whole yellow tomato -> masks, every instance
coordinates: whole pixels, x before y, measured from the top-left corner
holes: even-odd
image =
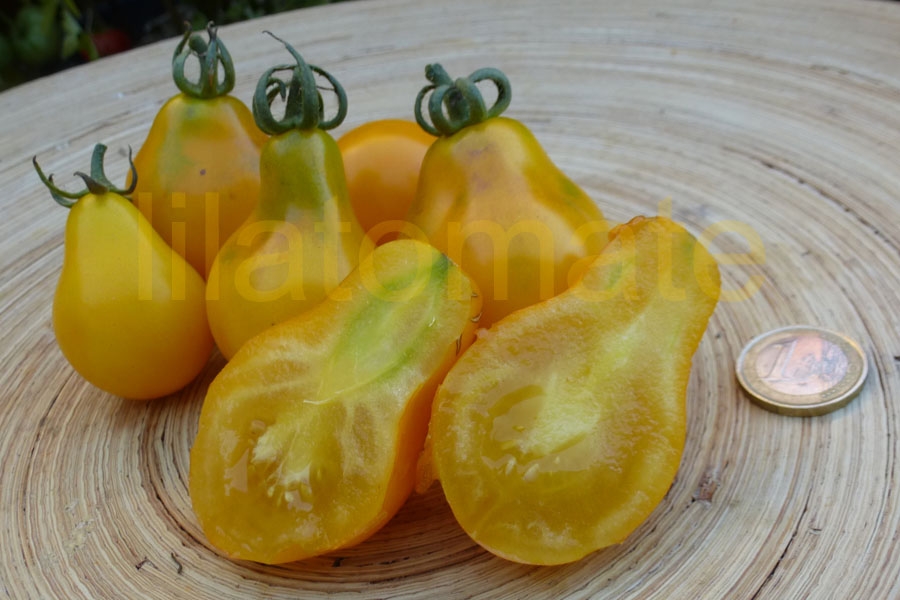
[[[404,220],[415,196],[422,160],[435,137],[424,131],[416,122],[400,119],[384,119],[369,122],[352,129],[340,137],[337,142],[342,154],[349,196],[355,213],[363,228],[375,242],[386,241],[398,228],[387,223]]]
[[[531,132],[521,122],[500,116],[510,101],[510,86],[504,74],[494,69],[482,69],[465,78],[452,80],[439,65],[429,65],[425,73],[434,83],[421,91],[415,107],[419,123],[440,136],[430,147],[422,163],[416,196],[407,218],[428,241],[447,254],[475,279],[485,298],[481,325],[487,327],[509,313],[559,294],[575,279],[587,257],[598,254],[605,244],[608,227],[600,209],[586,193],[555,166]],[[495,105],[488,110],[475,84],[484,79],[496,83],[499,92]],[[428,108],[431,124],[422,115],[423,98],[431,92]]]
[[[346,97],[340,83],[321,69],[317,71],[328,77],[338,98],[338,116],[326,121],[312,69],[293,48],[286,45],[297,61],[297,65],[280,65],[265,72],[259,81],[253,103],[254,116],[259,127],[271,136],[263,147],[260,160],[260,188],[258,205],[222,247],[210,269],[207,293],[207,310],[213,335],[223,356],[230,359],[245,342],[265,329],[316,305],[347,276],[357,264],[365,236],[350,207],[339,148],[326,129],[339,125],[346,111]],[[272,87],[291,90],[283,117],[276,120],[269,105]],[[281,70],[291,70],[291,82],[287,85],[274,75]]]
[[[208,45],[196,34],[186,33],[173,57],[173,77],[181,92],[167,101],[154,119],[147,137],[134,159],[139,176],[133,196],[138,207],[165,241],[184,257],[205,278],[221,245],[238,227],[258,202],[260,148],[267,138],[255,125],[251,112],[242,102],[228,94],[234,84],[234,70],[229,54],[211,26]],[[184,61],[193,53],[200,58],[201,72],[198,83],[187,82],[184,71]],[[223,83],[208,75],[218,73],[220,61],[225,75]]]
[[[90,177],[84,176],[88,189],[80,194],[64,193],[43,176],[36,162],[35,167],[57,201],[70,208],[66,226],[64,260],[54,299],[53,326],[60,349],[73,368],[90,383],[107,392],[130,399],[152,399],[175,392],[191,381],[205,366],[213,346],[205,310],[205,284],[199,274],[165,243],[139,211],[111,185],[102,172],[103,145],[95,147],[94,168]]]

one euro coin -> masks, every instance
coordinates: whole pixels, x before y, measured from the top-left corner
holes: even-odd
[[[764,408],[779,414],[794,416],[814,416],[828,413],[846,405],[858,394],[864,383],[868,370],[866,356],[858,343],[843,334],[812,326],[789,326],[766,332],[752,339],[743,349],[736,363],[737,378],[752,400]]]

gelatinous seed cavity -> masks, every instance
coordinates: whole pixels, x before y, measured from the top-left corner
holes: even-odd
[[[312,458],[306,450],[309,446],[304,443],[296,428],[289,425],[289,420],[282,420],[267,428],[260,421],[254,421],[250,428],[258,430],[260,424],[264,428],[252,448],[250,462],[258,477],[265,482],[265,494],[277,504],[305,512],[313,510],[313,487],[311,475],[314,469]]]
[[[597,415],[591,413],[589,405],[575,399],[569,400],[557,393],[548,394],[546,389],[537,385],[527,385],[503,393],[488,410],[491,444],[500,451],[500,455],[486,458],[495,468],[506,475],[515,475],[527,481],[534,481],[541,472],[585,469],[584,453],[572,451],[588,438],[597,426]]]
[[[530,444],[528,439],[529,431],[535,427],[543,402],[543,389],[536,385],[530,385],[510,391],[501,396],[489,410],[492,420],[491,438],[505,451],[514,448],[524,452]]]

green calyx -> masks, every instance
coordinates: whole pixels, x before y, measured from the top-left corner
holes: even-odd
[[[114,193],[124,196],[130,195],[135,189],[137,182],[137,173],[132,158],[131,148],[129,146],[129,162],[131,173],[131,185],[127,188],[116,188],[105,175],[103,163],[107,147],[101,143],[94,146],[91,163],[91,175],[80,172],[74,173],[85,182],[86,188],[79,192],[69,192],[57,187],[53,181],[53,175],[46,176],[38,164],[36,157],[33,157],[33,164],[41,180],[48,188],[55,201],[64,207],[71,208],[79,199],[88,194],[100,195],[107,193]]]
[[[277,135],[294,129],[307,130],[318,128],[324,130],[332,129],[340,125],[347,113],[347,97],[343,88],[333,76],[323,69],[306,63],[299,53],[289,44],[271,33],[265,32],[282,43],[294,58],[295,63],[278,65],[267,70],[259,80],[252,101],[252,110],[257,126],[268,135]],[[324,100],[316,83],[316,74],[327,80],[337,98],[337,115],[326,121],[324,114]],[[284,113],[282,119],[277,119],[272,112],[272,104],[277,97],[285,102]],[[290,70],[291,78],[287,82],[277,77],[277,73]]]
[[[508,106],[511,100],[511,88],[507,77],[501,71],[491,68],[479,69],[465,78],[452,79],[440,64],[428,64],[425,69],[425,77],[433,83],[424,87],[417,96],[415,104],[415,116],[418,123],[425,131],[436,136],[450,136],[464,128],[500,115]],[[477,85],[480,81],[490,81],[497,87],[497,98],[489,109]],[[426,97],[428,97],[427,111],[430,122],[423,113],[423,107]]]
[[[186,95],[196,98],[209,99],[226,95],[233,89],[235,82],[235,74],[233,62],[229,53],[217,34],[217,29],[211,20],[207,26],[208,42],[200,34],[192,31],[189,24],[186,24],[186,30],[174,53],[172,63],[174,81],[179,90]],[[192,55],[199,59],[200,76],[196,82],[189,81],[185,73],[185,64]],[[224,80],[219,80],[219,67],[221,63]]]

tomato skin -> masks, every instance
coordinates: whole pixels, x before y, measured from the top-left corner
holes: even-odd
[[[439,138],[429,149],[423,161],[416,197],[408,215],[410,222],[422,230],[430,243],[446,253],[474,278],[485,296],[482,325],[487,327],[507,314],[558,294],[567,288],[577,266],[588,256],[597,254],[605,244],[608,227],[598,206],[553,164],[532,133],[521,122],[503,117],[494,117]]]
[[[198,272],[205,277],[221,245],[237,228],[257,203],[259,188],[259,150],[267,138],[255,125],[251,112],[242,102],[230,95],[201,99],[179,93],[166,102],[156,116],[145,141],[133,160],[139,176],[134,194],[135,203],[167,243],[181,253]]]
[[[92,384],[112,394],[130,399],[143,400],[161,397],[177,391],[191,381],[205,366],[214,344],[206,320],[203,279],[181,257],[172,251],[133,205],[115,193],[89,194],[78,200],[71,208],[66,227],[64,261],[53,303],[53,326],[60,349],[74,369]]]
[[[260,192],[258,205],[222,247],[211,268],[207,293],[209,322],[218,347],[225,358],[231,358],[247,340],[269,327],[314,306],[325,298],[358,263],[364,234],[349,204],[340,153],[335,142],[327,132],[314,129],[290,131],[270,138],[263,149],[260,161]]]
[[[365,123],[347,132],[337,140],[343,159],[350,201],[363,229],[377,242],[386,240],[375,227],[383,222],[404,220],[414,199],[422,161],[428,149],[436,138],[426,132],[416,122],[400,119],[384,119]]]

